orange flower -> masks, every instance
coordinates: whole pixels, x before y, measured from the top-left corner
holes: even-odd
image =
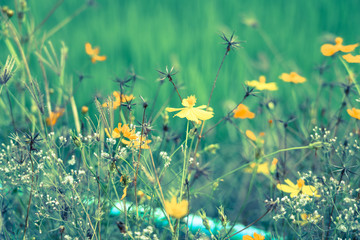
[[[118,127],[114,129],[110,135],[109,131],[106,127],[105,130],[105,131],[108,137],[117,138],[122,138],[120,137],[126,138],[130,140],[134,140],[138,138],[136,134],[135,133],[135,129],[133,129],[131,130],[128,125],[129,124],[124,124],[125,125],[121,126],[122,124],[120,123],[118,123]],[[121,141],[126,144],[128,144],[127,140],[123,139]],[[126,143],[124,142],[125,140],[126,142]]]
[[[321,46],[321,51],[324,56],[331,56],[335,54],[335,53],[339,51],[344,52],[352,52],[358,45],[359,44],[348,45],[346,46],[342,45],[343,41],[344,40],[340,37],[336,37],[338,38],[335,38],[335,45],[331,44],[325,44]]]
[[[249,235],[245,235],[243,236],[243,240],[264,240],[265,238],[264,236],[256,233],[254,233],[254,237],[252,237]]]
[[[165,210],[169,216],[176,217],[174,218],[180,219],[187,215],[188,213],[188,202],[187,200],[183,200],[179,203],[178,204],[175,196],[173,196],[171,200],[172,201],[167,201],[166,199],[164,203],[165,205]]]
[[[351,109],[347,109],[348,114],[352,117],[357,119],[360,120],[360,109],[353,108]]]
[[[54,126],[56,123],[58,119],[58,118],[62,116],[65,110],[64,108],[61,108],[55,112],[50,112],[50,115],[47,119],[46,117],[46,124],[49,126]]]
[[[295,72],[291,72],[290,74],[286,73],[282,73],[282,75],[278,77],[282,80],[286,82],[291,82],[296,84],[298,83],[302,83],[306,81],[306,78],[303,77],[299,75]]]
[[[106,56],[101,56],[97,55],[99,54],[99,49],[98,47],[92,48],[91,44],[90,43],[86,43],[85,46],[85,50],[86,52],[91,58],[92,63],[96,63],[96,61],[104,61],[106,60]]]
[[[349,54],[344,55],[342,56],[347,62],[352,63],[360,63],[360,55],[353,56],[353,55],[349,53]]]
[[[121,104],[121,103],[133,101],[132,100],[136,98],[131,94],[131,95],[120,94],[120,92],[114,90],[113,95],[115,98],[115,100],[113,102],[113,109],[117,109]],[[102,107],[108,107],[108,103],[106,102],[102,104]]]
[[[266,80],[265,76],[260,76],[259,79],[259,81],[254,80],[250,81],[247,81],[244,83],[251,87],[255,87],[256,89],[262,91],[260,90],[265,90],[274,91],[278,89],[276,84],[275,82],[267,83],[266,84]]]
[[[249,111],[248,107],[243,104],[239,104],[237,108],[237,109],[234,110],[234,118],[239,118],[243,119],[247,118],[252,119],[255,117],[255,113]]]

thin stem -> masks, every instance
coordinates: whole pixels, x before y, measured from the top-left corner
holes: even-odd
[[[213,93],[218,77],[223,64],[226,57],[227,56],[230,49],[228,48],[227,48],[223,57],[220,65],[217,72],[216,76],[214,80],[213,85],[209,98],[207,106],[207,108],[209,107],[210,103]],[[198,149],[198,147],[202,137],[202,133],[204,128],[205,121],[203,121],[202,124],[200,134],[198,135],[198,139],[196,143],[194,154],[194,161],[196,161],[196,157]]]
[[[155,174],[156,179],[159,189],[162,200],[162,204],[166,203],[165,202],[165,200],[162,189],[159,179],[156,169],[151,148],[149,148],[150,156],[154,171],[154,176]],[[172,232],[174,232],[174,230],[169,216],[165,210],[166,215],[165,213],[167,219],[169,223],[169,226]]]
[[[31,154],[31,150],[29,150],[29,156],[31,163],[32,169],[31,186],[29,201],[28,202],[27,213],[25,221],[24,231],[23,240],[27,239],[26,238],[26,233],[28,226],[29,213],[32,199],[32,195],[34,182],[34,167],[33,160]]]
[[[137,218],[139,217],[138,210],[137,190],[137,180],[139,168],[140,163],[141,151],[142,142],[144,130],[145,115],[146,107],[144,107],[142,123],[141,133],[139,141],[139,149],[138,158],[136,166],[136,170],[134,178],[134,186],[135,194],[136,210],[136,214]]]
[[[273,208],[269,208],[265,213],[253,222],[252,223],[248,225],[244,228],[235,233],[230,236],[226,237],[224,240],[228,239],[236,235],[250,227],[256,223],[264,217],[271,211],[273,210]]]
[[[9,94],[9,91],[6,84],[5,83],[6,92],[9,104],[10,112],[11,119],[14,130],[15,132],[16,130],[15,120],[14,119],[12,106]]]

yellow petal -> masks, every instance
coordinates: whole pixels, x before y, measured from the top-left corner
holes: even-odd
[[[303,186],[301,190],[302,192],[303,193],[310,196],[320,197],[322,195],[318,195],[317,192],[316,188],[315,187],[310,185],[305,185],[307,186]]]
[[[339,49],[340,51],[345,52],[351,52],[360,44],[353,44],[351,45],[341,46]]]
[[[214,113],[213,112],[205,111],[207,110],[202,110],[198,108],[193,108],[192,110],[194,114],[195,114],[198,119],[203,120],[207,120],[213,117]]]
[[[338,47],[335,46],[331,44],[325,44],[321,46],[321,53],[325,56],[331,56],[335,54],[335,53],[339,51]]]
[[[256,141],[256,139],[257,139],[255,135],[252,131],[248,130],[247,129],[245,133],[248,138],[254,141]]]
[[[347,109],[347,113],[352,117],[360,120],[360,109],[353,108],[351,109]]]
[[[123,194],[120,200],[122,200],[126,197],[127,193],[127,190],[128,186],[126,186],[123,190]]]
[[[88,55],[92,55],[93,53],[93,51],[90,43],[86,43],[85,46],[85,50]]]
[[[347,54],[342,56],[347,62],[352,63],[360,63],[360,55],[353,56],[352,54]]]
[[[248,235],[245,235],[245,237],[244,235],[242,239],[245,240],[254,240],[254,238]]]

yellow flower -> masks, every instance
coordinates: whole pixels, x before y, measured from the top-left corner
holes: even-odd
[[[335,53],[339,51],[344,52],[352,52],[358,45],[359,44],[348,45],[344,46],[343,44],[342,46],[343,40],[341,37],[337,37],[336,39],[335,37],[335,45],[331,44],[323,44],[321,47],[321,51],[324,56],[331,56],[335,54]]]
[[[309,223],[316,223],[320,220],[321,216],[320,215],[316,213],[314,214],[308,214],[304,213],[300,214],[301,221],[295,221],[295,223],[300,224],[302,226],[303,226]]]
[[[169,216],[171,216],[175,218],[180,219],[187,215],[188,213],[188,202],[187,200],[183,200],[179,203],[178,204],[175,196],[173,196],[170,202],[166,200],[165,201],[165,210]]]
[[[353,56],[353,55],[349,53],[350,54],[343,55],[342,57],[349,63],[360,63],[360,55]]]
[[[289,197],[293,197],[298,195],[301,193],[310,196],[320,197],[321,196],[317,194],[317,191],[315,187],[310,185],[305,185],[305,181],[302,179],[297,180],[297,185],[296,185],[291,181],[288,179],[286,179],[285,182],[287,184],[277,184],[277,188],[282,191],[284,192],[291,193]]]
[[[98,47],[92,48],[91,44],[90,43],[86,43],[85,46],[85,50],[86,52],[91,58],[92,63],[96,63],[96,61],[104,61],[106,60],[106,56],[101,56],[97,55],[99,54],[99,49]]]
[[[353,108],[351,109],[347,109],[348,114],[352,117],[357,119],[360,120],[360,109]]]
[[[243,236],[243,240],[264,240],[265,238],[264,236],[256,233],[254,233],[254,237],[252,237],[249,235],[245,235]]]
[[[257,165],[257,173],[261,173],[265,175],[269,175],[270,174],[269,167],[269,163],[267,162],[266,162],[259,164],[255,163],[251,163],[249,167],[245,169],[245,172],[250,173],[254,172],[253,171],[256,167]]]
[[[250,173],[252,173],[255,168],[257,167],[257,173],[261,173],[265,175],[270,175],[270,171],[272,173],[274,173],[276,169],[276,165],[278,160],[275,157],[270,165],[269,162],[259,163],[251,163],[249,167],[245,169],[245,172]]]
[[[88,112],[89,108],[86,106],[82,106],[81,110],[82,114],[86,114]]]
[[[117,109],[121,104],[121,103],[133,101],[132,100],[136,98],[131,94],[131,95],[120,94],[120,92],[114,90],[113,95],[115,98],[114,102],[113,103],[113,109]],[[108,103],[106,102],[102,104],[102,107],[108,107]]]
[[[137,139],[131,139],[130,141],[125,139],[122,139],[122,143],[126,144],[127,146],[128,144],[128,147],[136,148],[140,148],[140,137],[135,138]],[[147,139],[145,137],[141,137],[141,149],[148,149],[150,148],[148,144],[153,141],[149,140],[145,140]]]
[[[302,83],[306,81],[306,78],[303,77],[299,75],[295,72],[291,72],[290,74],[286,73],[282,73],[282,74],[283,75],[279,76],[279,78],[286,82],[291,82],[296,84],[298,83]]]
[[[265,90],[274,91],[278,89],[276,84],[275,82],[267,83],[266,84],[266,80],[265,76],[260,76],[259,79],[259,81],[254,80],[252,81],[247,81],[244,83],[251,87],[255,87],[256,89],[262,91],[260,90]]]
[[[255,113],[249,111],[248,107],[243,104],[239,104],[237,108],[237,109],[234,110],[234,118],[247,119],[245,118],[253,119],[255,117]]]
[[[65,110],[64,108],[61,108],[55,112],[50,112],[50,114],[48,118],[46,118],[46,124],[49,126],[54,126],[56,123],[58,119],[58,118],[62,116]]]
[[[127,138],[131,140],[134,140],[138,138],[136,134],[135,133],[135,129],[131,130],[128,125],[129,124],[124,124],[125,125],[121,126],[122,124],[120,123],[118,123],[118,127],[113,130],[111,136],[108,129],[106,128],[105,127],[105,131],[108,137],[116,138],[120,138],[123,137]]]
[[[207,120],[213,117],[213,112],[205,110],[201,110],[207,107],[205,106],[207,105],[202,105],[198,107],[195,108],[194,106],[197,100],[195,96],[190,96],[187,98],[182,100],[182,104],[185,108],[166,108],[165,110],[169,112],[179,111],[181,111],[173,116],[177,116],[181,118],[186,118],[191,121],[194,121],[199,124],[200,120]]]
[[[246,132],[245,133],[248,138],[255,142],[259,142],[263,144],[264,142],[264,140],[262,139],[258,139],[254,133],[250,130],[246,130]],[[264,132],[260,132],[259,135],[261,137],[265,136],[265,133]]]

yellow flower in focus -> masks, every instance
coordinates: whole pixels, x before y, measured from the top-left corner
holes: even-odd
[[[262,90],[266,90],[273,91],[278,90],[277,86],[275,82],[267,83],[266,84],[266,80],[265,76],[260,76],[259,79],[259,81],[254,80],[250,81],[247,81],[244,83],[251,87],[255,87],[256,89],[261,91]]]
[[[92,48],[91,44],[90,43],[86,43],[85,46],[85,50],[86,52],[91,58],[92,63],[96,63],[96,61],[104,61],[106,60],[106,56],[101,56],[97,55],[99,54],[99,49],[98,47]]]
[[[344,52],[352,52],[358,45],[359,44],[348,45],[344,46],[343,44],[342,46],[343,40],[341,37],[337,37],[336,39],[335,37],[335,45],[333,44],[323,44],[321,47],[321,51],[324,56],[331,56],[335,54],[335,53],[339,51]]]
[[[353,56],[353,55],[349,53],[349,54],[344,55],[342,56],[344,60],[345,59],[348,63],[360,63],[360,55]]]
[[[357,119],[360,120],[360,109],[353,108],[351,109],[347,109],[347,113],[352,117]]]
[[[170,202],[166,200],[165,199],[164,205],[165,203],[165,210],[169,216],[171,216],[175,218],[180,219],[187,215],[188,213],[188,202],[187,200],[183,200],[179,203],[178,204],[175,196],[173,196]]]
[[[245,118],[253,119],[255,117],[255,113],[249,111],[248,107],[243,104],[239,104],[237,108],[237,109],[234,110],[234,118],[247,119]]]
[[[302,83],[306,82],[306,78],[303,77],[299,75],[295,72],[291,72],[290,74],[286,73],[281,73],[283,74],[279,76],[280,79],[286,82],[291,82],[296,84],[301,83]]]
[[[130,95],[120,94],[120,92],[114,90],[113,95],[115,98],[115,100],[113,102],[113,108],[114,110],[118,108],[121,104],[122,103],[129,102],[136,98],[132,94]],[[102,107],[108,107],[108,103],[106,102],[102,104]]]
[[[65,110],[64,108],[61,108],[55,112],[50,112],[50,114],[48,118],[46,118],[46,124],[49,126],[54,126],[56,123],[58,119],[58,118],[62,116]]]
[[[265,238],[265,236],[255,233],[254,232],[254,237],[252,237],[249,235],[245,235],[243,236],[243,240],[264,240]]]
[[[297,180],[297,184],[296,185],[291,181],[288,179],[286,179],[285,182],[287,184],[277,184],[277,188],[282,191],[287,193],[291,193],[290,196],[290,197],[294,197],[300,194],[301,193],[310,196],[320,197],[321,196],[317,194],[317,191],[315,187],[310,185],[305,185],[305,181],[302,179]]]
[[[207,105],[202,105],[198,107],[195,108],[194,106],[197,100],[195,96],[190,96],[187,98],[182,100],[182,104],[185,108],[166,108],[165,110],[169,112],[179,111],[181,111],[173,116],[177,116],[181,118],[186,118],[191,121],[193,121],[200,124],[200,120],[207,120],[213,117],[214,113],[210,111],[206,110],[201,110],[207,107],[205,106]]]

